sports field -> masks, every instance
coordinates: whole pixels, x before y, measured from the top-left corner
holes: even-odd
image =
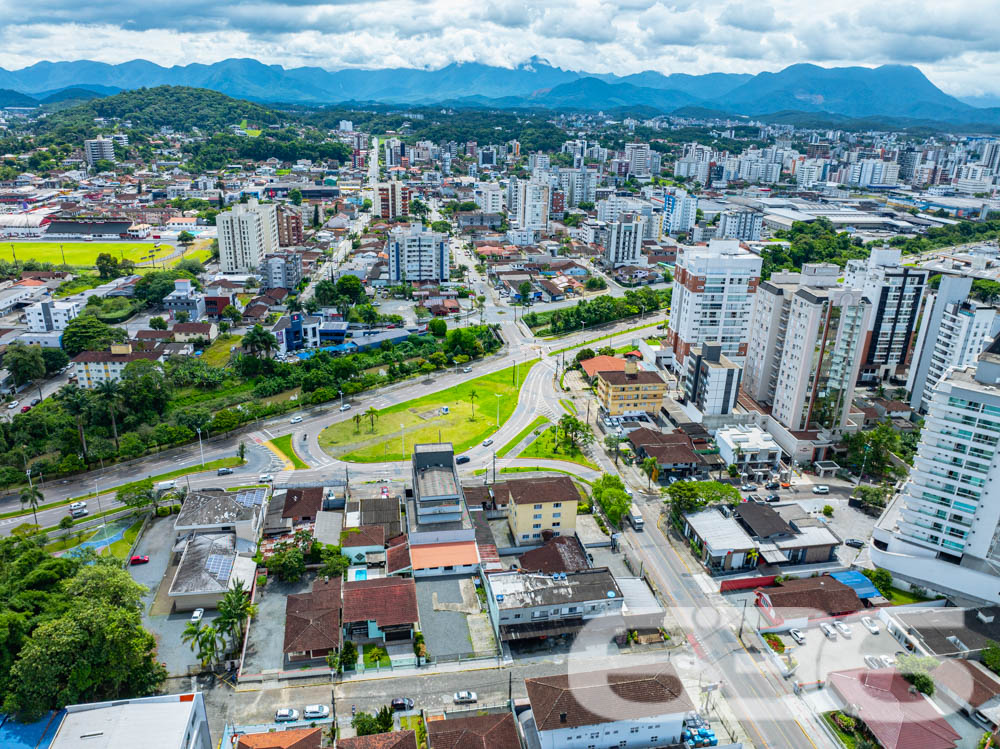
[[[65,264],[81,267],[94,267],[98,254],[107,253],[120,260],[125,259],[138,263],[150,260],[159,260],[173,254],[174,248],[168,244],[162,244],[160,248],[156,249],[153,242],[65,242],[61,243],[53,241],[41,242],[0,240],[0,259],[13,261],[16,253],[16,259],[22,262],[30,260],[58,265]]]

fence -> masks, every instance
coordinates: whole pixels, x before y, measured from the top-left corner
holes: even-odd
[[[720,593],[750,589],[758,587],[768,587],[774,584],[777,576],[748,577],[744,577],[721,581],[720,586]]]

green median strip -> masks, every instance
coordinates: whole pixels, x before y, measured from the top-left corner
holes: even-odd
[[[574,415],[578,413],[577,409],[576,404],[569,400],[565,399],[559,399],[559,403],[566,409],[566,411]]]
[[[292,444],[292,435],[288,434],[276,438],[270,441],[270,444],[290,462],[293,464],[294,470],[306,470],[310,468],[296,453]]]
[[[510,441],[504,445],[501,449],[497,451],[497,457],[504,457],[515,447],[533,431],[541,425],[548,423],[547,417],[543,416],[538,416],[528,426],[523,429]]]

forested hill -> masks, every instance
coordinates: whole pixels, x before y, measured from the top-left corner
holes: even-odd
[[[189,131],[196,127],[203,132],[213,133],[223,130],[230,125],[246,121],[248,127],[258,129],[282,122],[282,117],[277,112],[257,104],[237,99],[206,89],[178,86],[160,86],[126,91],[107,97],[92,100],[47,116],[41,125],[42,129],[49,132],[72,132],[80,136],[90,136],[96,131],[95,118],[117,118],[131,121],[133,128],[150,131],[166,126],[178,131]]]

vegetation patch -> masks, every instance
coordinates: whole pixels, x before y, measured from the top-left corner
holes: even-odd
[[[292,444],[292,435],[288,434],[271,440],[269,444],[285,457],[293,466],[295,470],[305,470],[310,467],[297,455]]]
[[[547,417],[539,416],[530,424],[519,432],[514,438],[504,445],[501,449],[497,451],[497,457],[504,457],[533,431],[544,424],[548,423]]]
[[[566,461],[576,463],[596,470],[597,466],[582,452],[578,446],[562,439],[558,427],[552,425],[541,434],[518,456],[524,458],[539,458]]]

